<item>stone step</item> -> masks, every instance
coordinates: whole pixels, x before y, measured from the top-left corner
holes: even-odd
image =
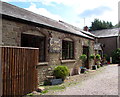
[[[50,79],[54,79],[56,77],[54,76],[46,76],[46,78]]]

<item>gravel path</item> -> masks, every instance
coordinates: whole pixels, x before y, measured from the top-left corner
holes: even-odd
[[[104,71],[87,80],[83,81],[82,84],[79,84],[73,87],[69,87],[65,89],[66,90],[60,92],[56,92],[55,96],[56,95],[118,95],[118,66],[116,65],[110,65],[106,66],[106,70],[105,68]]]

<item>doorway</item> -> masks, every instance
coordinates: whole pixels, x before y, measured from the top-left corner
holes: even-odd
[[[33,35],[27,34],[22,34],[21,37],[21,46],[24,47],[32,47],[39,48],[39,62],[45,62],[45,56],[46,58],[45,54],[46,56],[45,51],[45,37]]]
[[[89,47],[87,46],[83,46],[83,55],[84,53],[87,57],[87,59],[84,64],[87,69],[89,69]]]

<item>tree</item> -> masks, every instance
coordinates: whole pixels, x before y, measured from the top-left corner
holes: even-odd
[[[113,63],[118,64],[120,64],[120,48],[118,48],[118,49],[112,52]]]
[[[90,31],[100,30],[104,29],[108,29],[113,28],[112,22],[108,22],[107,20],[107,22],[99,20],[100,19],[94,19],[94,21],[93,21],[91,26],[89,28]]]
[[[120,27],[120,22],[113,27],[117,28]]]

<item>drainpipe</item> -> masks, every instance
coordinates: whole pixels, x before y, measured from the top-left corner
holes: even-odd
[[[120,0],[118,3],[118,25],[120,22]],[[119,33],[118,34],[118,38],[119,40],[118,41],[119,45],[118,43],[118,48],[120,48],[120,42],[119,44],[120,40],[119,42],[120,38],[120,29],[118,28]],[[120,76],[120,67],[118,67],[118,79]],[[118,84],[119,82],[118,86],[118,90],[120,89],[120,80],[118,80]],[[119,97],[120,95],[120,91],[118,91],[118,93]],[[120,66],[120,63],[117,65]]]
[[[95,37],[95,44],[99,43],[98,42],[98,37]],[[96,53],[98,54],[98,49]]]
[[[117,43],[117,48],[120,48],[120,30],[118,28],[119,33],[118,31]]]
[[[118,30],[119,32],[118,33],[117,44],[117,48],[120,48],[120,30],[118,26]],[[118,24],[119,26],[120,20],[120,0],[118,3]]]

